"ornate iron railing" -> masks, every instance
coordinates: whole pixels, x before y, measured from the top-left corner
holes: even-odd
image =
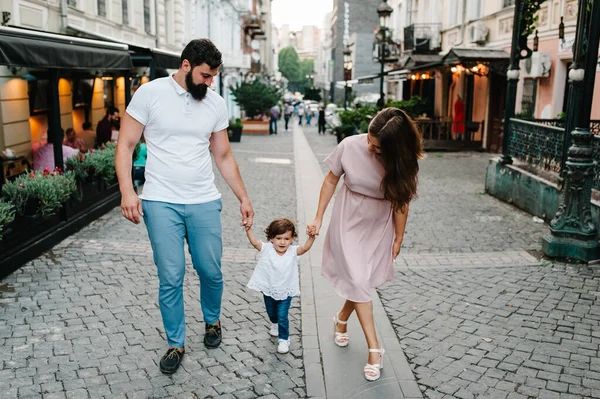
[[[563,119],[532,119],[531,122],[533,122],[549,126],[564,128],[566,121]],[[600,120],[591,120],[590,123],[590,132],[596,136],[600,136]]]
[[[563,152],[563,141],[564,129],[557,127],[534,122],[516,119],[511,119],[510,124],[509,155],[514,158],[520,160],[538,168],[549,171],[560,172],[561,159]]]

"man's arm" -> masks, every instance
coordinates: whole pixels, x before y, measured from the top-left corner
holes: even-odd
[[[145,127],[126,112],[121,121],[121,127],[118,139],[115,157],[115,167],[120,189],[122,195],[121,208],[123,216],[132,222],[136,224],[140,223],[140,215],[143,215],[141,202],[133,187],[132,176],[132,158],[135,147],[139,141]]]
[[[233,155],[226,130],[213,133],[210,139],[211,150],[215,160],[218,169],[226,182],[240,202],[240,209],[242,216],[241,225],[250,228],[253,223],[254,212],[251,204],[236,161]]]

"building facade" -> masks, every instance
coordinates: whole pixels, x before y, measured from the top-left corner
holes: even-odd
[[[209,37],[223,53],[224,64],[213,88],[225,98],[231,118],[240,117],[240,111],[228,88],[245,79],[251,71],[268,76],[274,73],[274,56],[271,42],[270,1],[264,0],[15,0],[2,0],[0,6],[7,35],[18,37],[21,32],[43,41],[57,41],[71,49],[89,52],[91,58],[96,47],[109,52],[118,50],[130,55],[129,67],[114,69],[114,65],[89,63],[89,67],[73,65],[49,65],[22,63],[3,64],[0,68],[0,152],[7,148],[14,150],[17,155],[31,161],[33,151],[46,142],[53,106],[60,107],[60,126],[64,129],[72,127],[79,133],[84,122],[91,122],[93,130],[104,116],[106,107],[115,106],[123,113],[135,88],[153,78],[166,75],[179,67],[181,51],[192,38]],[[59,105],[45,104],[50,69],[58,70]],[[259,23],[250,27],[246,26],[249,20]],[[74,46],[68,47],[71,36]],[[253,62],[253,51],[258,54]]]
[[[332,68],[334,88],[330,101],[342,104],[344,96],[344,60],[343,53],[346,43],[352,49],[353,65],[352,77],[354,81],[358,77],[371,75],[379,73],[379,65],[374,62],[372,57],[374,37],[374,32],[379,23],[378,16],[376,11],[381,1],[377,0],[334,0],[331,22],[332,40],[331,58],[333,62]],[[363,84],[353,83],[352,90],[354,96],[359,97],[369,94],[376,100],[379,94],[379,79],[372,79]]]

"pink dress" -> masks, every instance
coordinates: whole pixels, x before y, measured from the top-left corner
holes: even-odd
[[[344,175],[344,182],[337,193],[328,230],[325,239],[322,266],[322,275],[329,280],[337,294],[346,299],[356,302],[371,302],[370,289],[394,278],[392,247],[395,235],[392,207],[390,202],[386,200],[380,186],[384,175],[384,167],[376,155],[369,152],[366,133],[345,138],[325,160],[332,173],[338,176]]]

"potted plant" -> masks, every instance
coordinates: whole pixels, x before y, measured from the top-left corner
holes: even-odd
[[[242,131],[243,127],[243,124],[240,118],[236,118],[235,122],[230,123],[230,134],[229,138],[230,142],[240,142],[241,140]]]
[[[15,211],[14,207],[11,203],[0,201],[0,240],[2,240],[2,233],[6,230],[8,225],[14,220],[15,215]]]
[[[3,185],[2,190],[2,194],[3,198],[13,204],[18,215],[27,216],[36,218],[41,216],[43,218],[55,214],[77,189],[75,175],[71,172],[64,173],[58,168],[54,171],[47,170],[34,172],[18,177],[14,180]]]
[[[244,110],[247,119],[243,121],[243,133],[248,134],[269,134],[269,126],[268,113],[271,107],[275,106],[281,100],[281,93],[279,89],[258,79],[251,82],[243,82],[234,87],[230,88],[237,104]]]

